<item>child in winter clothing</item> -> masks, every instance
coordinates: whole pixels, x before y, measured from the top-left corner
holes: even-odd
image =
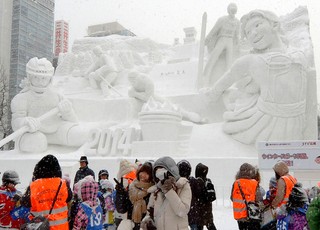
[[[310,230],[320,230],[320,193],[317,197],[312,200],[306,214],[307,219]]]
[[[277,221],[273,214],[273,211],[271,207],[271,204],[276,195],[277,183],[277,181],[275,177],[271,177],[269,183],[269,189],[266,194],[266,198],[263,201],[264,207],[263,211],[264,219],[262,223],[262,230],[275,230]]]
[[[302,188],[302,184],[300,183],[296,183],[296,184],[292,189],[290,194],[288,203],[285,205],[286,209],[287,210],[277,210],[277,216],[278,220],[277,225],[277,229],[286,230],[309,230],[308,224],[307,221],[306,214],[308,207],[308,197],[306,191]]]
[[[115,229],[114,221],[114,217],[113,212],[114,214],[115,206],[112,198],[112,194],[114,190],[114,186],[113,185],[110,181],[106,179],[102,179],[101,181],[100,179],[100,183],[102,195],[104,199],[104,220],[103,225],[104,229],[108,230]]]
[[[134,230],[139,230],[141,221],[146,214],[147,212],[147,206],[149,199],[150,195],[147,191],[153,184],[154,186],[152,170],[152,165],[150,162],[146,162],[138,168],[136,175],[137,178],[130,184],[129,189],[129,198],[132,204],[133,204],[132,217],[132,221],[133,221],[135,225],[133,229]]]
[[[81,181],[80,190],[79,197],[82,201],[79,206],[78,211],[76,215],[73,227],[73,230],[88,229],[103,229],[103,222],[102,215],[103,217],[102,209],[98,201],[97,195],[98,191],[98,184],[92,176],[87,176]]]
[[[19,202],[19,198],[23,195],[14,187],[19,183],[20,183],[18,174],[14,171],[10,170],[3,172],[2,180],[2,184],[0,187],[0,206],[1,204],[0,213],[0,229],[5,228],[15,229],[19,229],[20,225],[24,223],[24,221],[22,218],[14,219],[11,217],[10,212],[14,211],[17,202]]]

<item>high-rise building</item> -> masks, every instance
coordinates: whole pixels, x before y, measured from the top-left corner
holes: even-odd
[[[12,0],[3,0],[1,1],[0,2],[0,64],[3,69],[7,75],[8,76],[9,76],[10,64],[10,59],[11,39],[11,32],[12,4]]]
[[[59,20],[55,22],[55,52],[54,50],[55,57],[59,56],[59,53],[64,53],[68,52],[68,47],[69,29],[69,25],[66,21],[62,20]]]
[[[10,99],[20,91],[19,85],[21,81],[26,75],[26,63],[33,57],[46,58],[52,62],[53,54],[54,17],[54,0],[13,0],[12,22],[11,41],[10,77],[9,90]]]
[[[89,26],[87,32],[89,37],[99,37],[108,36],[114,34],[116,34],[126,36],[135,36],[135,34],[121,25],[120,23],[116,22],[109,22],[111,23],[107,23],[94,25]]]

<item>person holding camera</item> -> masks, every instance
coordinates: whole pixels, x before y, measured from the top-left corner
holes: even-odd
[[[148,189],[151,194],[148,205],[148,213],[141,223],[141,229],[150,229],[165,230],[176,229],[181,230],[188,229],[188,214],[190,207],[192,195],[190,186],[187,179],[184,177],[180,177],[179,173],[179,169],[174,160],[170,157],[166,156],[167,157],[162,157],[155,161],[153,168],[153,172],[156,184]]]

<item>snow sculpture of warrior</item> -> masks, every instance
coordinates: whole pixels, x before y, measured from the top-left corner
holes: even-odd
[[[241,26],[245,36],[252,47],[251,53],[244,56],[235,61],[230,70],[223,75],[215,84],[211,90],[207,92],[215,101],[228,89],[235,83],[237,90],[230,94],[228,108],[224,115],[225,123],[223,127],[224,131],[235,139],[248,145],[257,141],[275,141],[298,140],[305,139],[304,134],[305,126],[306,106],[307,76],[308,66],[303,52],[287,47],[280,36],[280,27],[278,17],[272,12],[261,10],[254,10],[241,18]]]
[[[54,70],[52,64],[45,58],[39,59],[36,57],[30,59],[26,66],[27,77],[24,82],[25,85],[22,91],[14,97],[11,103],[12,117],[12,127],[14,131],[27,125],[28,131],[19,137],[15,144],[18,149],[24,152],[41,152],[46,151],[48,144],[54,144],[70,146],[79,146],[83,144],[88,137],[84,132],[84,129],[78,125],[76,116],[72,107],[71,102],[65,99],[50,87]],[[58,108],[57,113],[42,121],[38,118],[49,111],[53,111],[54,108]]]

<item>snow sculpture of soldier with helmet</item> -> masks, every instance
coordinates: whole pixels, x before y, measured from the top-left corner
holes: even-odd
[[[86,130],[77,123],[77,118],[72,107],[72,103],[64,98],[50,87],[54,70],[53,66],[47,59],[34,57],[30,59],[26,66],[27,77],[23,82],[23,90],[13,98],[11,103],[12,117],[12,127],[14,131],[22,127],[27,127],[27,131],[15,140],[16,148],[24,152],[42,152],[46,150],[49,144],[55,144],[69,146],[80,146],[86,141],[87,135],[85,134]],[[48,111],[54,111],[44,119],[39,118],[45,116],[45,114],[49,114]]]

